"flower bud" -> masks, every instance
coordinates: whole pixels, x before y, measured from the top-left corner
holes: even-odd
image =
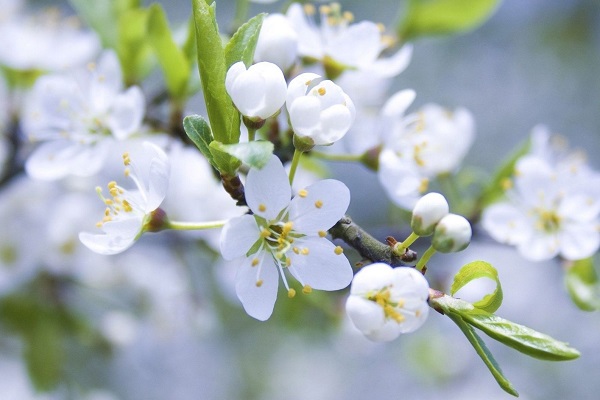
[[[321,76],[311,73],[304,73],[293,79],[288,86],[286,104],[293,130],[296,135],[302,137],[309,137],[313,140],[315,145],[328,145],[340,139],[348,132],[355,118],[355,107],[348,95],[337,85],[329,80],[322,80]]]
[[[439,221],[435,228],[432,243],[433,248],[438,251],[444,253],[456,252],[464,250],[470,243],[472,232],[471,226],[467,219],[462,216],[454,214],[448,214]]]
[[[438,193],[432,192],[420,198],[417,202],[412,212],[411,227],[415,234],[422,236],[429,236],[433,234],[435,228],[439,221],[449,213],[449,206],[444,196]]]
[[[270,14],[264,19],[258,39],[254,56],[256,62],[267,61],[275,64],[280,67],[283,71],[287,71],[296,61],[298,50],[298,36],[288,20],[283,14]]]
[[[279,111],[285,101],[287,87],[285,79],[281,70],[277,65],[267,62],[261,62],[253,65],[247,70],[244,63],[240,61],[232,65],[227,72],[225,85],[227,91],[233,102],[242,115],[252,120],[263,120],[270,117]]]

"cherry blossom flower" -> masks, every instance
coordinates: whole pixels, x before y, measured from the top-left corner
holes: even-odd
[[[464,108],[458,108],[453,113],[435,104],[427,104],[416,113],[405,116],[406,99],[397,99],[384,105],[390,124],[390,133],[385,139],[384,146],[379,158],[379,168],[378,175],[380,182],[392,200],[402,208],[412,209],[422,193],[427,191],[430,180],[441,174],[454,172],[459,166],[474,140],[474,124],[472,114]]]
[[[272,116],[282,107],[285,100],[287,85],[283,74],[280,68],[275,64],[268,62],[260,62],[251,66],[247,70],[243,62],[240,61],[232,65],[227,72],[225,85],[228,93],[236,106],[242,115],[250,119],[263,120]]]
[[[438,193],[429,193],[417,201],[417,202],[412,212],[411,223],[411,227],[416,234],[420,236],[428,236],[433,234],[436,226],[449,212],[449,206],[444,196]]]
[[[146,231],[152,230],[156,227],[151,226],[155,218],[160,218],[160,214],[154,214],[165,197],[168,189],[169,165],[167,156],[159,147],[149,142],[145,142],[144,147],[151,159],[148,171],[137,171],[136,165],[131,159],[129,153],[124,153],[123,160],[126,167],[125,173],[135,184],[137,190],[128,190],[118,185],[114,180],[107,185],[111,198],[104,198],[101,188],[96,188],[106,207],[103,219],[97,223],[97,227],[102,230],[103,234],[96,234],[85,232],[79,233],[79,238],[83,244],[93,251],[100,254],[116,254],[124,251],[133,245],[136,240]],[[141,176],[140,172],[147,172]]]
[[[383,33],[379,25],[369,21],[363,21],[352,25],[353,17],[350,12],[342,12],[339,3],[320,7],[322,25],[318,26],[312,17],[315,11],[313,6],[304,7],[297,3],[293,3],[289,8],[286,15],[298,35],[298,53],[307,59],[323,61],[326,69],[352,69],[363,70],[382,77],[393,77],[402,72],[409,64],[412,53],[412,46],[407,44],[389,58],[380,58],[382,52],[390,46],[391,42]]]
[[[293,130],[297,136],[307,140],[313,145],[328,145],[340,139],[348,132],[355,118],[355,109],[351,98],[337,85],[329,80],[322,80],[321,76],[313,73],[303,73],[292,80],[288,86],[286,104]]]
[[[493,204],[483,211],[482,225],[491,236],[499,242],[517,246],[517,250],[524,258],[534,261],[547,260],[559,255],[565,259],[574,260],[586,258],[594,254],[600,246],[600,233],[598,229],[600,210],[600,174],[590,169],[580,157],[557,157],[557,152],[551,149],[542,150],[538,147],[535,154],[530,154],[521,158],[516,165],[514,178],[508,191],[506,200]],[[551,164],[550,160],[554,160],[557,164]]]
[[[60,179],[68,175],[89,176],[97,172],[103,165],[109,145],[113,139],[124,140],[139,129],[144,115],[145,101],[140,88],[135,86],[123,91],[121,70],[116,55],[112,52],[105,52],[97,64],[90,64],[87,69],[69,74],[59,74],[43,76],[37,81],[25,106],[22,122],[23,129],[32,141],[44,141],[27,160],[26,169],[30,176],[37,179],[52,180]]]
[[[283,14],[270,14],[264,19],[257,42],[254,57],[256,62],[266,61],[276,64],[281,70],[286,71],[292,67],[297,59],[298,45],[298,35],[292,27],[288,19]]]
[[[327,232],[344,214],[349,204],[350,194],[346,186],[337,180],[322,180],[299,191],[298,195],[291,199],[291,190],[287,175],[279,159],[274,156],[263,169],[251,169],[246,180],[246,200],[253,213],[232,219],[223,228],[221,239],[221,253],[225,260],[239,259],[239,267],[236,278],[236,293],[248,315],[260,320],[267,320],[272,313],[277,296],[279,276],[288,292],[288,296],[293,297],[297,291],[288,284],[285,271],[289,272],[302,285],[304,294],[314,290],[337,290],[346,287],[352,279],[352,269],[341,248],[325,238]]]
[[[409,267],[393,268],[383,263],[375,263],[362,268],[354,277],[346,304],[346,312],[355,326],[359,330],[368,338],[374,341],[391,341],[403,333],[410,333],[421,327],[427,318],[429,310],[428,304],[429,286],[423,275],[414,269]]]
[[[462,216],[455,214],[446,214],[435,226],[432,242],[432,247],[436,250],[443,253],[458,252],[464,250],[470,243],[472,235],[472,229],[470,224],[467,219]]]

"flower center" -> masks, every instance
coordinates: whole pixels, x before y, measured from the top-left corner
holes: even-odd
[[[540,209],[536,211],[538,219],[537,223],[537,227],[541,230],[547,233],[554,233],[559,231],[562,218],[553,210]]]
[[[284,265],[288,264],[288,259],[285,254],[292,246],[295,237],[300,237],[292,231],[293,223],[289,221],[287,222],[277,222],[270,225],[262,231],[261,235],[263,238],[266,245],[278,260],[284,261]]]
[[[368,300],[374,301],[382,307],[384,311],[386,318],[392,319],[398,323],[402,323],[405,319],[404,315],[401,314],[399,310],[404,304],[404,300],[392,301],[389,287],[386,287],[375,293],[368,296]]]

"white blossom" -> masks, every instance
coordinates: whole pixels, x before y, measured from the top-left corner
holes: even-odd
[[[322,80],[321,76],[311,73],[303,73],[292,80],[288,87],[286,101],[286,105],[294,133],[301,138],[308,138],[315,145],[325,145],[330,144],[340,139],[348,132],[355,118],[355,109],[351,98],[337,85],[329,80]]]
[[[407,44],[389,58],[380,58],[382,52],[390,47],[391,41],[382,32],[379,25],[366,20],[352,25],[353,17],[350,12],[342,12],[339,3],[320,7],[321,23],[318,27],[313,17],[315,12],[313,6],[303,7],[297,3],[293,3],[285,13],[298,35],[298,51],[301,56],[309,59],[322,61],[327,66],[364,70],[382,77],[392,77],[397,75],[405,69],[410,61],[412,53],[412,46]]]
[[[447,201],[444,196],[438,193],[428,193],[420,199],[417,202],[412,212],[411,225],[412,230],[419,236],[428,236],[433,234],[435,227],[440,221],[444,217],[449,213],[449,206]]]
[[[147,224],[152,221],[153,215],[160,205],[167,193],[169,173],[169,165],[167,156],[159,147],[147,141],[144,146],[151,160],[147,171],[138,171],[136,165],[131,159],[128,153],[123,154],[123,160],[126,167],[125,173],[135,184],[137,190],[128,190],[118,185],[114,180],[107,184],[110,198],[106,198],[102,195],[101,188],[96,188],[106,207],[104,216],[97,226],[104,233],[96,234],[81,231],[78,239],[92,251],[102,254],[116,254],[122,252],[131,247],[143,232],[148,229]],[[145,174],[140,176],[140,172]]]
[[[468,220],[462,216],[455,214],[447,214],[436,224],[432,240],[432,246],[438,251],[444,253],[463,251],[470,243],[472,235],[472,229]]]
[[[482,216],[482,225],[491,236],[499,242],[517,246],[519,253],[528,260],[537,261],[549,259],[559,255],[565,259],[574,260],[586,258],[594,254],[600,246],[600,233],[598,229],[600,210],[600,174],[590,169],[580,155],[559,150],[545,136],[534,142],[533,153],[522,157],[516,164],[514,179],[506,184],[513,187],[506,192],[507,199],[494,204],[485,209]]]
[[[298,47],[298,36],[285,15],[279,14],[270,14],[264,19],[257,42],[254,57],[256,62],[266,61],[276,64],[281,70],[286,71],[292,67],[297,59]]]
[[[417,112],[404,116],[406,105],[406,99],[397,99],[393,97],[384,107],[389,117],[389,133],[385,140],[383,149],[380,155],[378,176],[382,185],[392,200],[401,207],[411,209],[422,193],[427,191],[430,180],[441,174],[454,172],[459,166],[469,149],[474,139],[474,124],[471,112],[461,107],[452,112],[433,104],[426,105]]]
[[[414,269],[409,267],[393,268],[383,263],[375,263],[362,268],[354,277],[346,304],[346,312],[355,326],[359,330],[368,338],[374,341],[391,341],[403,333],[410,333],[421,327],[427,318],[429,310],[428,304],[429,286],[423,275]]]
[[[50,9],[33,16],[21,13],[18,7],[8,10],[9,15],[4,18],[0,18],[0,35],[3,39],[0,48],[0,64],[4,65],[16,70],[38,70],[54,72],[83,65],[95,58],[100,49],[100,42],[93,32],[81,29],[81,23],[74,17],[61,16],[55,9]],[[7,12],[4,8],[0,13]]]
[[[124,140],[139,129],[144,115],[145,101],[140,88],[135,86],[123,91],[122,75],[117,56],[112,52],[105,52],[97,64],[90,64],[87,69],[69,73],[44,76],[38,79],[25,105],[22,121],[22,128],[31,141],[44,141],[27,160],[26,169],[29,175],[37,179],[52,180],[63,178],[68,175],[89,176],[95,173],[102,167],[110,143],[113,139]]]
[[[290,200],[292,194],[287,175],[279,159],[275,155],[263,169],[251,169],[248,174],[245,187],[246,200],[253,213],[232,219],[223,228],[221,240],[221,252],[224,259],[231,260],[239,258],[239,266],[236,278],[236,292],[246,311],[251,316],[260,320],[267,320],[272,313],[277,294],[279,275],[292,298],[296,292],[287,282],[285,271],[289,272],[303,287],[303,293],[309,293],[312,289],[325,290],[337,290],[346,287],[352,279],[352,269],[341,248],[325,238],[327,232],[344,214],[350,202],[350,192],[344,184],[335,180],[322,180],[299,191],[298,195]]]
[[[247,69],[243,62],[240,61],[232,65],[227,72],[225,85],[228,93],[235,105],[242,115],[251,119],[265,120],[279,111],[285,101],[287,88],[284,76],[280,68],[275,64],[268,62],[260,62],[251,66]]]

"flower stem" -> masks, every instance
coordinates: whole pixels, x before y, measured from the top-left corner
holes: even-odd
[[[289,175],[289,180],[291,186],[293,182],[293,181],[302,152],[297,149],[295,149],[293,157]]]
[[[422,272],[430,258],[436,253],[436,250],[432,247],[434,246],[430,246],[423,254],[418,262],[415,267],[418,271]]]
[[[169,220],[167,224],[167,229],[180,230],[205,230],[210,229],[219,228],[223,226],[227,223],[227,220],[214,221],[206,222],[187,222],[173,221]]]
[[[411,233],[403,242],[399,243],[394,246],[393,250],[396,255],[400,256],[404,253],[406,249],[410,247],[420,236],[416,234],[412,231]]]
[[[247,126],[248,134],[248,142],[251,142],[255,140],[256,129],[251,128]]]
[[[348,154],[333,154],[315,151],[311,151],[310,155],[324,160],[334,161],[351,162],[362,162],[362,155]]]

